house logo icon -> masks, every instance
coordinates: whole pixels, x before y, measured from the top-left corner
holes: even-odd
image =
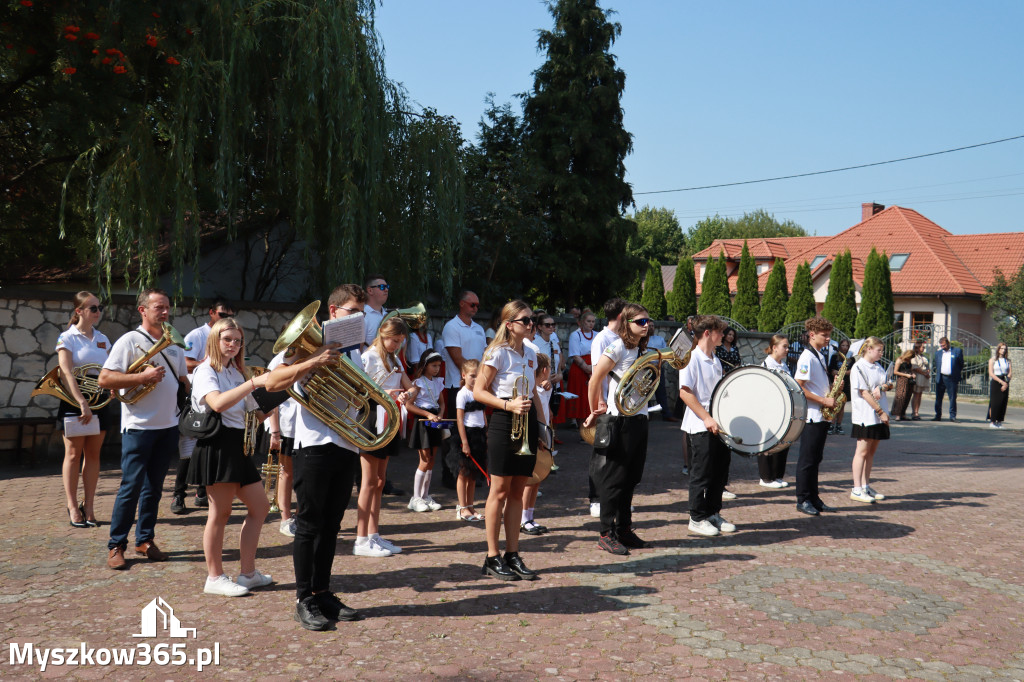
[[[187,638],[190,631],[194,640],[198,634],[196,628],[182,628],[178,618],[173,614],[173,609],[163,598],[158,596],[141,610],[141,633],[132,635],[133,637],[142,638],[156,637],[161,630],[166,632],[169,637],[176,638]]]

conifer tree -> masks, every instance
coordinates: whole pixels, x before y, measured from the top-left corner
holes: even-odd
[[[696,279],[693,260],[688,256],[681,258],[677,266],[672,289],[667,296],[668,314],[672,315],[679,321],[683,321],[688,317],[697,313]]]
[[[626,288],[622,296],[623,299],[630,302],[636,302],[640,301],[643,295],[643,285],[645,278],[645,272],[642,270],[638,270],[635,276]]]
[[[787,325],[804,321],[816,315],[816,308],[813,291],[810,266],[806,261],[797,268],[794,280],[793,291],[788,303],[785,324]]]
[[[641,305],[646,308],[652,319],[661,320],[665,318],[666,312],[666,304],[663,281],[661,273],[661,265],[656,260],[652,260],[649,265],[644,283]]]
[[[828,292],[822,313],[836,328],[848,335],[853,334],[855,329],[857,313],[856,307],[855,286],[853,279],[852,262],[852,256],[849,250],[844,253],[836,255],[831,268]]]
[[[882,338],[893,331],[894,317],[895,312],[894,307],[894,300],[891,279],[891,271],[889,265],[889,258],[884,251],[880,258],[880,262],[882,266],[882,283],[883,287],[882,310],[878,324],[876,335]]]
[[[865,338],[876,333],[879,326],[879,318],[884,308],[884,282],[883,263],[879,262],[881,257],[873,246],[865,265],[862,287],[861,307],[856,321],[855,334],[856,338]]]
[[[786,322],[787,305],[789,297],[785,262],[781,259],[777,259],[772,267],[767,281],[758,319],[758,329],[763,332],[773,332],[782,328]]]
[[[728,284],[726,259],[723,251],[718,259],[709,259],[702,285],[702,290],[698,305],[698,312],[703,315],[712,315],[729,316],[731,312],[731,305]]]
[[[737,280],[737,293],[731,309],[731,316],[734,320],[748,329],[755,328],[758,323],[758,314],[760,305],[757,286],[758,281],[755,262],[750,253],[746,240],[744,240]]]

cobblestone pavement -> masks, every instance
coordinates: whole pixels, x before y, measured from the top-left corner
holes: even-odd
[[[755,462],[734,456],[731,489],[739,495],[723,512],[740,532],[709,540],[686,534],[686,478],[681,474],[678,426],[652,421],[647,470],[636,500],[636,530],[654,546],[616,558],[596,548],[597,521],[587,515],[585,471],[589,453],[567,429],[556,461],[562,468],[543,485],[537,516],[552,533],[523,539],[522,551],[530,566],[544,573],[538,582],[503,583],[480,576],[485,549],[482,526],[454,520],[454,494],[434,483],[443,511],[419,514],[406,510],[407,498],[385,497],[382,528],[406,552],[386,559],[352,557],[354,512],[346,514],[331,587],[367,618],[327,632],[306,632],[292,618],[294,591],[290,539],[278,534],[277,514],[263,528],[258,566],[278,583],[247,598],[232,599],[203,595],[202,511],[173,517],[165,493],[155,539],[172,558],[164,564],[132,559],[129,571],[113,572],[105,567],[107,529],[72,529],[65,518],[59,470],[0,470],[0,625],[6,650],[0,668],[3,680],[54,677],[132,679],[190,679],[213,675],[236,679],[601,679],[886,679],[965,680],[1024,679],[1024,578],[1021,574],[1024,472],[1024,409],[1012,408],[1004,431],[988,430],[983,406],[964,404],[961,424],[920,422],[893,425],[893,439],[880,445],[873,483],[888,499],[870,506],[849,500],[851,441],[848,436],[830,436],[821,475],[825,500],[841,512],[813,518],[796,513],[792,489],[768,490],[758,487]],[[200,673],[192,666],[101,666],[102,649],[182,645],[186,662],[202,648],[216,649],[220,659]],[[183,628],[196,628],[196,637],[171,638],[161,624],[156,638],[141,638],[140,611],[158,597],[168,602]],[[21,656],[26,646],[93,650],[94,665],[31,665],[12,662],[12,642]],[[103,468],[97,505],[99,519],[108,519],[119,479],[115,461]],[[226,571],[238,573],[237,533],[243,513],[237,506],[226,538]],[[410,488],[414,455],[404,450],[390,470],[395,483]]]

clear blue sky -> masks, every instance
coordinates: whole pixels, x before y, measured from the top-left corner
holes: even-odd
[[[615,10],[623,31],[612,51],[627,77],[623,103],[626,128],[634,135],[634,150],[625,162],[637,205],[662,206],[674,210],[685,228],[707,215],[737,216],[760,207],[803,226],[810,234],[831,235],[859,222],[862,201],[913,208],[953,233],[1024,231],[1024,140],[867,169],[739,187],[650,195],[638,193],[803,173],[900,158],[1024,134],[1024,3],[1018,0],[882,2],[872,0],[853,2],[693,2],[681,0],[602,0],[602,8]],[[385,0],[376,12],[376,25],[385,49],[388,76],[404,85],[413,101],[458,119],[467,138],[475,140],[487,92],[520,110],[515,95],[530,90],[533,72],[545,59],[536,46],[537,29],[553,26],[545,4],[531,0]]]

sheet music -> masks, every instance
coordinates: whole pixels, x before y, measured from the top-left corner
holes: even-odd
[[[365,315],[360,312],[339,318],[328,320],[322,324],[324,344],[339,344],[341,353],[359,349],[365,338]]]
[[[82,424],[79,420],[77,416],[66,416],[64,419],[64,433],[67,438],[96,435],[100,434],[100,428],[99,417],[94,414],[88,424]]]

